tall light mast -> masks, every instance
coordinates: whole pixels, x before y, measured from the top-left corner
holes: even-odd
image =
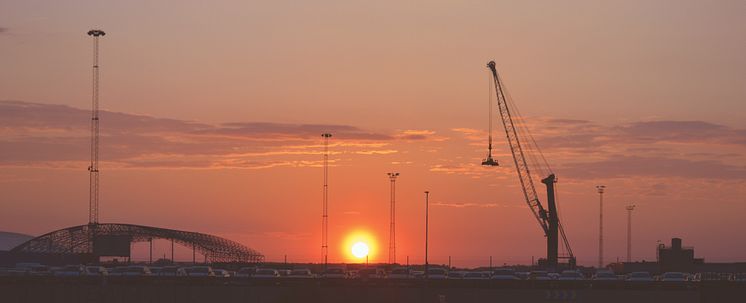
[[[98,164],[99,160],[99,65],[98,61],[99,57],[99,37],[104,36],[105,32],[101,30],[95,29],[87,32],[88,35],[93,37],[93,57],[92,74],[93,78],[92,89],[92,102],[91,125],[91,140],[90,151],[91,153],[90,166],[88,166],[90,183],[89,190],[89,224],[94,225],[98,224],[99,185],[99,168]]]
[[[329,133],[324,133],[321,135],[324,139],[324,151],[323,160],[324,180],[323,189],[322,224],[322,261],[324,265],[325,270],[328,262],[328,155],[328,142],[330,137],[333,135]]]
[[[389,257],[388,264],[396,264],[396,252],[395,219],[395,185],[396,179],[400,174],[397,172],[391,172],[387,174],[390,180],[390,226]]]
[[[628,205],[626,208],[628,214],[627,231],[627,262],[632,262],[632,229],[632,211],[634,210],[635,206],[633,203],[632,205]]]
[[[597,185],[596,188],[599,195],[599,247],[598,264],[598,268],[602,268],[604,263],[603,254],[603,196],[606,185]]]

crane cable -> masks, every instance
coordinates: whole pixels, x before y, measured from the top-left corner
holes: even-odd
[[[514,118],[517,118],[518,126],[517,130],[522,134],[522,137],[528,137],[529,141],[526,145],[530,150],[534,150],[536,152],[528,152],[530,159],[535,169],[536,167],[542,175],[548,175],[554,172],[552,169],[541,150],[536,142],[534,137],[528,128],[525,124],[525,119],[513,101],[511,96],[506,86],[508,85],[502,85],[503,92],[506,97],[505,103],[509,106],[514,114]],[[540,162],[536,157],[537,152],[541,160]],[[504,80],[500,78],[501,83],[505,84]]]
[[[525,121],[519,110],[513,101],[512,97],[506,87],[507,85],[502,86],[506,104],[510,107],[517,121],[518,126],[517,130],[521,133],[522,137],[528,137],[530,141],[526,146],[529,150],[528,155],[533,167],[537,169],[543,175],[549,175],[554,173],[546,158],[536,142],[535,138],[524,121]],[[560,210],[559,189],[555,190],[555,203],[559,220],[559,230],[564,244],[562,248],[570,257],[573,257],[573,253],[570,247],[569,241],[566,236],[562,222],[564,221],[561,217],[562,212]],[[500,82],[504,84],[504,80],[500,77]],[[537,152],[541,161],[536,157]]]
[[[488,73],[488,102],[489,106],[488,111],[489,115],[488,141],[489,139],[488,148],[488,158],[492,157],[491,151],[492,153],[492,122],[493,118],[492,115],[493,107],[492,109],[493,103],[493,87],[492,89],[493,84],[490,73],[489,75]]]

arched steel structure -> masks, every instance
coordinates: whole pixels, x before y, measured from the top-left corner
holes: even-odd
[[[253,263],[262,262],[264,258],[262,254],[237,242],[211,235],[200,233],[129,224],[100,223],[75,226],[54,231],[32,239],[12,249],[11,252],[26,253],[73,254],[94,254],[94,238],[102,236],[127,237],[132,242],[145,242],[154,239],[166,239],[194,249],[205,256],[209,262],[244,262]]]

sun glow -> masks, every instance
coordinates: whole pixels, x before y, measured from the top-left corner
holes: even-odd
[[[362,258],[367,256],[369,252],[369,248],[368,245],[362,242],[356,242],[351,248],[351,252],[354,256],[358,258]]]
[[[345,257],[348,262],[360,262],[362,258],[364,262],[367,256],[372,262],[377,254],[377,242],[374,236],[366,231],[360,230],[354,230],[356,231],[349,232],[345,238],[341,246]]]

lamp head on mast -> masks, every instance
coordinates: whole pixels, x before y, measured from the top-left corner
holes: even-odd
[[[105,32],[101,30],[91,30],[86,33],[90,36],[95,36],[93,37],[104,36],[105,34]]]

